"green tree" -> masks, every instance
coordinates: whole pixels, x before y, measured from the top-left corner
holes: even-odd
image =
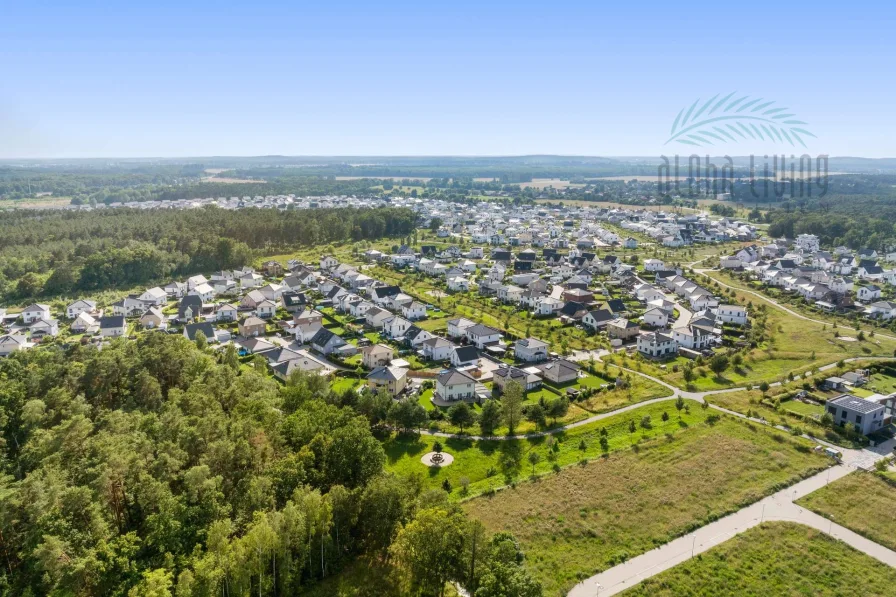
[[[479,419],[480,430],[483,436],[491,436],[497,428],[501,421],[502,416],[501,409],[496,400],[488,400],[483,404]]]
[[[514,435],[516,428],[520,421],[522,416],[522,405],[524,398],[524,392],[523,388],[519,383],[511,381],[505,385],[503,394],[501,398],[501,409],[502,421],[508,428],[508,435]]]
[[[464,429],[474,424],[475,420],[474,413],[467,404],[467,403],[463,401],[449,409],[448,414],[449,419],[452,424],[460,428],[461,433],[463,433]]]
[[[710,359],[709,366],[710,370],[714,372],[718,378],[724,371],[728,369],[729,365],[729,360],[727,356],[721,354],[717,354]]]
[[[685,405],[684,399],[680,396],[676,399],[675,404],[675,408],[676,408],[678,412],[678,417],[680,421],[681,419],[681,411],[684,409]]]
[[[541,460],[541,454],[533,450],[529,453],[528,458],[529,463],[532,465],[532,474],[535,475],[535,467]]]
[[[429,509],[419,512],[415,518],[400,530],[390,551],[395,559],[397,566],[403,577],[403,583],[409,594],[443,595],[446,582],[461,576],[460,564],[464,552],[467,524],[462,514],[449,512],[441,509]]]

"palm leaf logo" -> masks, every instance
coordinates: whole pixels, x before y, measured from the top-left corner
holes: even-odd
[[[794,140],[806,148],[802,136],[817,137],[802,127],[808,124],[796,118],[794,113],[789,112],[789,108],[775,107],[775,101],[765,101],[761,98],[752,99],[747,95],[734,99],[735,91],[720,99],[718,93],[703,104],[699,98],[688,109],[682,108],[673,122],[670,136],[665,144],[672,142],[694,146],[715,145],[713,141],[722,143],[737,142],[742,139],[757,139],[763,141],[767,138],[774,143],[788,143],[795,147]]]

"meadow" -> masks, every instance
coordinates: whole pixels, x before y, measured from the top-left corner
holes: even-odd
[[[661,436],[639,444],[638,449],[620,450],[580,466],[569,467],[555,474],[465,502],[465,509],[492,531],[509,530],[520,540],[531,569],[545,587],[546,596],[564,592],[580,580],[658,546],[825,468],[826,459],[812,452],[809,443],[744,421],[724,417],[714,424],[691,424],[691,429],[668,438]]]
[[[740,597],[767,597],[773,595],[794,595],[829,597],[864,597],[889,595],[896,584],[896,571],[841,542],[812,529],[792,523],[772,522],[753,528],[695,558],[657,575],[620,594],[625,597],[714,597],[722,595],[736,595]]]

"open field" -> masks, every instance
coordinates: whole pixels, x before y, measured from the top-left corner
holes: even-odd
[[[694,425],[690,431],[643,443],[638,451],[628,450],[579,466],[498,492],[494,497],[481,497],[465,503],[465,510],[482,521],[490,531],[505,529],[515,533],[526,553],[529,566],[544,585],[546,595],[557,595],[582,579],[677,537],[824,468],[826,459],[810,451],[808,443],[750,424],[725,417],[714,425]]]
[[[58,208],[70,205],[71,197],[67,196],[44,196],[39,197],[13,200],[9,199],[0,200],[0,209],[12,208],[25,209],[51,209]]]
[[[516,183],[522,188],[533,188],[541,190],[548,187],[552,187],[556,189],[577,188],[585,187],[587,185],[580,183],[571,183],[570,181],[566,180],[550,178],[535,178],[529,182]]]
[[[535,451],[541,455],[541,461],[534,469],[536,474],[548,473],[554,464],[548,459],[547,441],[544,437],[522,440],[474,440],[459,438],[440,438],[424,435],[417,436],[393,435],[384,442],[387,455],[387,470],[403,475],[414,474],[425,474],[425,485],[440,488],[446,477],[453,487],[460,489],[463,477],[469,480],[468,495],[477,495],[503,486],[514,480],[529,476],[533,470],[527,459],[530,452]],[[605,453],[600,443],[600,429],[606,429],[607,452],[631,449],[633,444],[688,432],[704,424],[708,413],[690,402],[690,413],[683,413],[680,424],[673,402],[650,405],[604,419],[595,423],[555,434],[557,465],[564,466],[579,462],[584,458],[599,458]],[[430,451],[436,441],[442,443],[445,451],[455,457],[453,465],[439,469],[427,469],[420,461],[420,457]],[[642,427],[641,422],[645,416],[650,416],[650,428]],[[629,424],[633,420],[636,424],[635,434],[630,433]],[[667,423],[662,421],[663,411],[670,415]],[[454,490],[452,497],[466,497]]]
[[[857,471],[838,480],[800,499],[797,503],[827,518],[832,518],[836,523],[846,527],[867,538],[896,551],[896,488],[873,473]]]
[[[749,530],[697,557],[647,580],[620,594],[626,597],[712,597],[724,595],[743,597],[794,596],[861,597],[889,595],[896,584],[896,570],[816,530],[792,523],[772,522]]]

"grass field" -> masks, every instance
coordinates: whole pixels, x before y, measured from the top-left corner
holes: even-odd
[[[667,439],[661,437],[641,445],[640,450],[624,450],[601,459],[498,492],[494,497],[482,497],[466,502],[464,507],[493,531],[505,529],[515,533],[527,555],[528,564],[545,587],[547,596],[566,590],[580,580],[670,540],[825,467],[825,460],[809,450],[808,443],[727,417],[715,424],[693,425],[689,431]]]
[[[799,504],[874,541],[896,551],[896,488],[873,473],[857,471],[830,484],[798,500]]]
[[[896,571],[839,541],[812,529],[791,523],[773,522],[751,529],[695,558],[645,581],[621,594],[625,597],[713,597],[727,595],[742,597],[795,596],[862,597],[892,595],[896,582]]]
[[[514,480],[527,477],[533,472],[527,460],[529,452],[536,451],[542,456],[541,461],[535,468],[536,474],[547,473],[553,467],[548,458],[547,440],[543,437],[529,440],[475,440],[459,438],[446,439],[425,435],[415,436],[393,435],[384,442],[387,458],[386,469],[401,475],[424,474],[428,487],[440,487],[446,477],[455,489],[460,487],[462,477],[469,480],[468,494],[472,496],[503,486]],[[604,419],[598,422],[558,433],[553,436],[558,448],[555,452],[557,464],[561,466],[577,463],[583,459],[600,457],[603,453],[600,442],[600,428],[606,428],[609,452],[628,449],[635,443],[686,432],[703,424],[708,413],[690,402],[690,413],[682,412],[682,422],[679,423],[674,404],[670,402],[650,405]],[[431,449],[436,440],[442,443],[445,451],[456,458],[451,466],[438,469],[429,469],[420,462],[420,458]],[[640,425],[645,415],[650,417],[650,429]],[[629,421],[634,421],[637,427],[633,435],[629,430]],[[662,421],[663,411],[670,415],[667,423]],[[457,492],[453,492],[454,498],[463,497]],[[586,449],[580,449],[583,441]]]

